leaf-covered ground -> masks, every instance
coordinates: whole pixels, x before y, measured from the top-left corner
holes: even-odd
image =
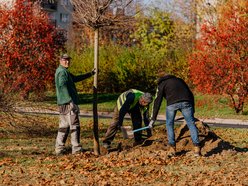
[[[167,139],[165,134],[164,127],[155,128],[153,132],[153,136],[145,141],[143,145],[132,147],[132,139],[123,139],[120,133],[116,136],[114,146],[119,145],[119,150],[107,153],[105,149],[101,148],[101,156],[95,156],[92,152],[92,132],[86,127],[82,126],[82,135],[81,137],[83,146],[87,151],[81,154],[71,155],[69,150],[67,155],[57,157],[53,153],[56,134],[56,124],[53,129],[48,126],[39,126],[36,131],[34,126],[28,128],[23,124],[22,128],[18,128],[23,132],[18,133],[1,130],[0,149],[0,185],[236,185],[248,185],[248,129],[242,129],[204,128],[200,132],[200,137],[203,142],[202,153],[202,157],[194,157],[191,151],[192,147],[188,131],[185,131],[183,126],[176,128],[178,151],[177,156],[172,158],[167,158],[168,150],[166,143]],[[106,127],[100,124],[101,140]],[[28,135],[22,135],[26,128]],[[70,139],[67,140],[69,145]]]

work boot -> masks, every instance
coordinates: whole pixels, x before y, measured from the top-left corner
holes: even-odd
[[[176,146],[169,146],[169,148],[168,157],[172,157],[176,156]]]
[[[194,156],[197,157],[201,156],[200,147],[201,146],[195,146],[194,149]]]
[[[81,149],[72,153],[73,154],[78,154],[85,153],[87,151],[82,148]]]
[[[66,150],[64,149],[60,150],[55,150],[55,155],[57,156],[61,156],[66,154]]]
[[[147,129],[147,138],[150,138],[152,136],[152,132],[151,129]]]

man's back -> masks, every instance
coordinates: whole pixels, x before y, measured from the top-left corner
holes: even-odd
[[[185,101],[194,102],[194,98],[193,94],[186,83],[185,82],[185,81],[180,78],[176,78],[178,77],[171,75],[167,75],[159,79],[159,83],[158,85],[160,90],[163,95],[163,96],[167,101],[167,106],[175,103]]]

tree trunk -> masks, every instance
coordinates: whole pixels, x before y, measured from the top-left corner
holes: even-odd
[[[94,76],[93,94],[93,117],[94,121],[93,125],[94,143],[94,151],[95,155],[100,155],[99,137],[98,130],[98,120],[97,103],[98,102],[97,95],[97,88],[98,70],[99,52],[99,42],[98,44],[99,38],[99,30],[98,28],[94,30],[94,67],[96,70],[96,72]]]

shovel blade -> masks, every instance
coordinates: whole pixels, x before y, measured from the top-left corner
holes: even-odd
[[[130,139],[134,138],[134,135],[133,130],[131,126],[122,126],[121,129],[124,139]]]

